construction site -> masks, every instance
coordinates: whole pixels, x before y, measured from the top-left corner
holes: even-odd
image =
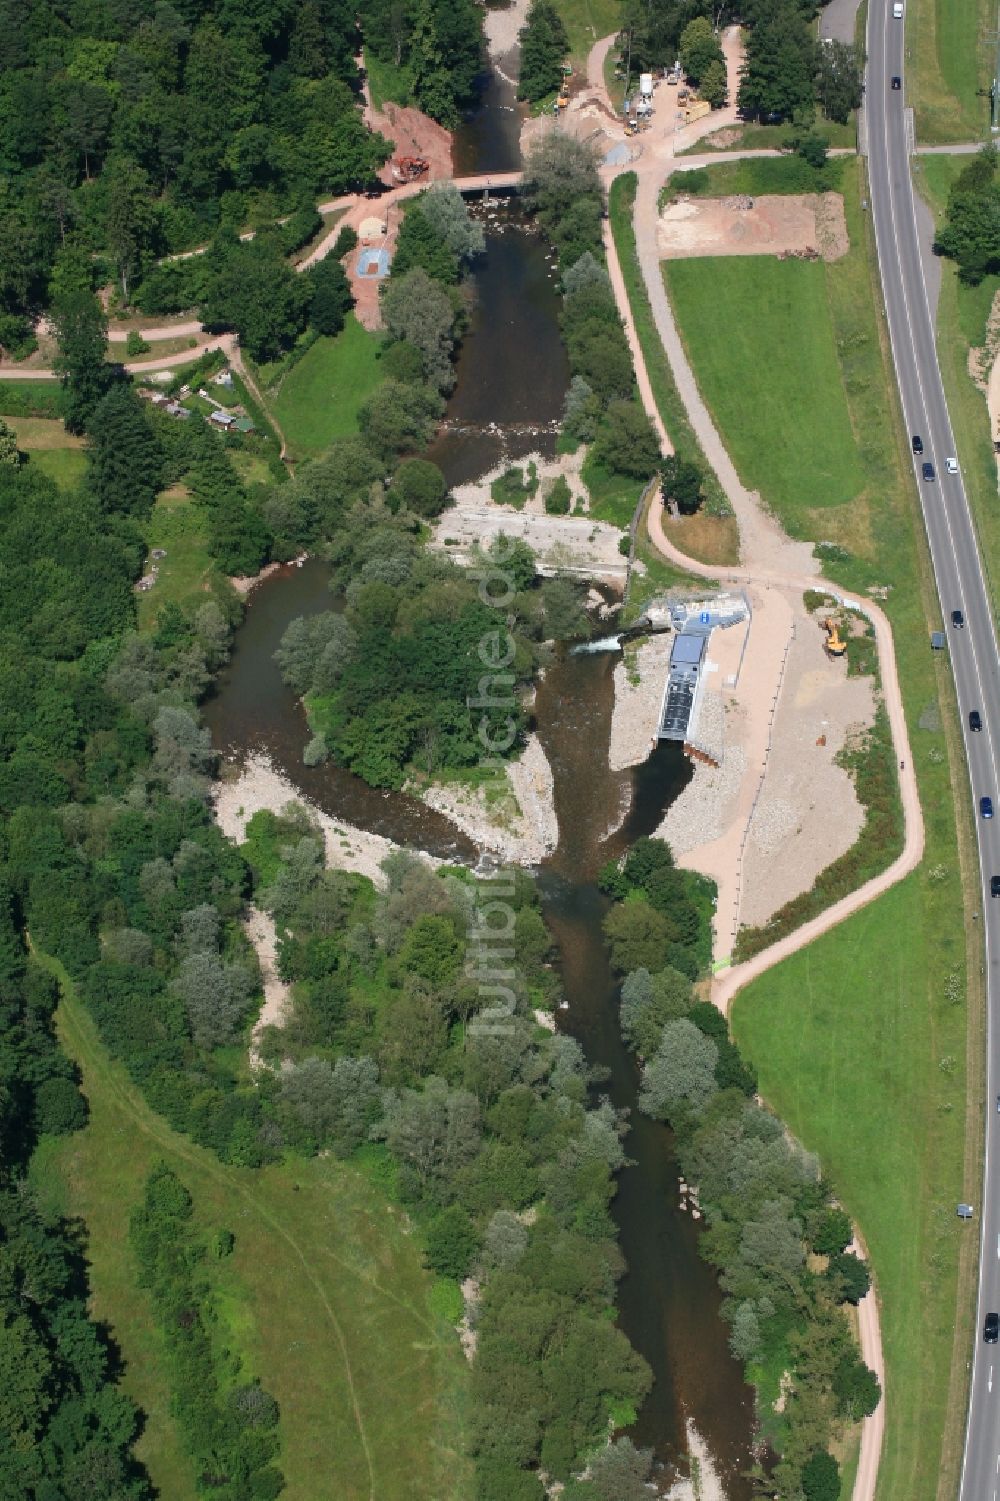
[[[715,879],[719,892],[716,919],[719,952],[727,953],[739,927],[761,925],[786,902],[811,886],[822,869],[855,843],[865,816],[841,753],[861,739],[874,721],[876,698],[873,677],[849,671],[849,642],[868,632],[861,604],[830,599],[819,604],[791,589],[749,585],[738,592],[650,605],[638,625],[649,632],[624,643],[624,656],[615,673],[615,710],[609,755],[613,769],[640,764],[660,740],[680,742],[695,769],[691,780],[669,809],[658,831],[670,844],[680,863]]]

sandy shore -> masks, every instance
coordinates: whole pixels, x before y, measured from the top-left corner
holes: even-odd
[[[637,647],[629,647],[614,671],[614,706],[609,747],[609,766],[612,771],[624,770],[646,760],[655,743],[666,682],[673,636],[665,633],[644,639]]]
[[[454,784],[433,787],[424,793],[424,801],[431,807],[444,814],[475,842],[479,848],[507,862],[523,866],[537,865],[554,849],[558,841],[558,825],[554,809],[552,772],[538,737],[532,733],[520,761],[511,763],[505,768],[510,795],[487,804],[483,790]]]
[[[676,1480],[667,1493],[668,1501],[726,1501],[726,1493],[707,1443],[689,1417],[686,1421],[686,1436],[692,1471],[692,1478]]]
[[[245,840],[247,822],[256,812],[267,809],[277,814],[293,803],[304,807],[323,835],[329,868],[362,874],[379,886],[386,885],[380,864],[399,846],[389,839],[334,818],[313,805],[291,781],[275,769],[266,757],[252,752],[234,780],[218,782],[214,796],[215,817],[224,833],[239,844]],[[436,867],[443,862],[418,850],[420,857]]]
[[[267,1067],[260,1053],[261,1036],[268,1027],[282,1027],[288,1017],[290,986],[280,978],[277,972],[276,933],[274,922],[270,915],[251,904],[243,921],[244,931],[255,949],[260,966],[264,995],[264,1003],[252,1029],[248,1060],[253,1071]]]

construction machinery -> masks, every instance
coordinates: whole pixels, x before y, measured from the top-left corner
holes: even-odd
[[[838,623],[828,618],[821,621],[820,625],[826,634],[825,648],[829,656],[833,658],[839,658],[845,655],[847,648],[847,642],[840,636]]]
[[[414,156],[403,156],[394,159],[391,164],[393,177],[400,182],[408,182],[416,180],[429,170],[429,164],[426,159]]]

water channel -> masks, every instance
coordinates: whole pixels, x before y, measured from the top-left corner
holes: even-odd
[[[638,1072],[617,1028],[617,990],[600,932],[606,902],[593,883],[599,866],[653,829],[692,772],[676,746],[662,746],[634,774],[611,774],[606,763],[613,701],[613,655],[562,653],[539,686],[535,708],[538,731],[553,770],[560,844],[538,874],[545,915],[557,944],[568,1009],[559,1012],[560,1025],[580,1040],[589,1062],[608,1073],[600,1089],[619,1107],[633,1110],[627,1148],[632,1164],[621,1173],[614,1209],[628,1270],[619,1289],[620,1324],[654,1371],[655,1382],[632,1435],[637,1443],[654,1448],[663,1482],[686,1467],[685,1423],[692,1421],[709,1451],[729,1501],[745,1501],[753,1419],[752,1395],[728,1349],[715,1273],[698,1255],[698,1225],[679,1208],[678,1173],[668,1129],[635,1113]],[[482,474],[502,455],[516,457],[541,446],[536,433],[557,418],[567,383],[566,361],[558,333],[556,297],[544,246],[524,230],[493,224],[477,279],[477,308],[460,355],[456,388],[433,453],[452,485]],[[301,758],[306,735],[302,711],[282,682],[272,655],[287,625],[296,616],[331,608],[326,565],[311,561],[281,569],[256,590],[206,716],[216,747],[238,757],[258,748],[319,807],[354,824],[445,857],[472,859],[472,844],[446,819],[408,796],[377,791],[338,767],[305,768]],[[463,170],[498,170],[518,163],[510,157],[517,117],[509,108],[510,86],[492,75],[482,108],[460,135],[455,154]],[[622,801],[630,808],[619,829]]]

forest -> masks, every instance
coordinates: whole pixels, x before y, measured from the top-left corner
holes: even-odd
[[[364,44],[411,63],[416,101],[430,114],[452,126],[473,96],[481,55],[481,13],[472,0],[422,0],[370,6],[360,30],[356,11],[343,0],[264,0],[250,7],[224,0],[137,0],[109,5],[83,0],[67,5],[6,0],[0,7],[0,346],[17,358],[31,350],[34,319],[58,294],[57,256],[73,248],[89,262],[98,281],[112,280],[125,307],[137,293],[144,311],[167,311],[163,292],[143,298],[140,285],[160,257],[203,243],[221,230],[235,234],[249,223],[261,225],[372,182],[392,146],[364,125],[357,58]]]

